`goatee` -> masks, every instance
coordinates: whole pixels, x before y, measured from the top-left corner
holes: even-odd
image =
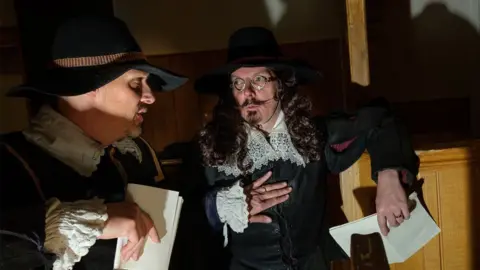
[[[258,112],[256,111],[251,111],[247,112],[247,114],[246,121],[250,124],[255,125],[259,124],[261,120],[261,118]]]

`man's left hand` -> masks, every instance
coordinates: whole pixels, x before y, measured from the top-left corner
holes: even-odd
[[[395,170],[388,169],[378,173],[378,179],[376,201],[377,218],[381,232],[385,237],[389,231],[387,224],[394,227],[399,226],[404,220],[409,218],[410,214],[408,207],[406,194],[400,182],[399,173]]]

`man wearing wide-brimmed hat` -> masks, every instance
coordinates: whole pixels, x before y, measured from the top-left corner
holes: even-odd
[[[157,185],[161,173],[154,151],[140,136],[143,115],[155,100],[154,91],[168,91],[180,87],[187,79],[149,64],[124,22],[112,17],[100,17],[90,16],[70,19],[59,27],[52,48],[52,61],[47,73],[39,79],[13,89],[8,95],[42,100],[44,104],[25,130],[1,136],[0,207],[0,269],[106,269],[112,270],[116,242],[114,238],[127,237],[129,241],[122,251],[122,259],[139,259],[147,236],[158,242],[158,236],[149,217],[134,204],[124,202],[127,181],[150,185]]]
[[[199,78],[194,85],[200,93],[212,93],[219,96],[219,101],[214,109],[212,121],[200,132],[199,141],[207,178],[212,190],[205,199],[206,209],[211,225],[223,233],[232,254],[230,269],[289,269],[314,270],[329,269],[327,261],[344,256],[329,234],[325,216],[326,198],[326,178],[328,173],[338,173],[348,168],[367,150],[371,154],[372,178],[378,183],[376,203],[380,227],[384,235],[388,233],[387,221],[392,227],[401,224],[409,215],[404,187],[414,180],[418,171],[418,159],[413,150],[407,134],[391,113],[383,100],[378,100],[361,109],[355,114],[337,114],[326,117],[312,117],[310,113],[311,101],[297,92],[297,86],[313,82],[322,76],[306,63],[283,56],[273,35],[269,30],[258,27],[246,27],[237,31],[230,37],[228,51],[228,63]]]

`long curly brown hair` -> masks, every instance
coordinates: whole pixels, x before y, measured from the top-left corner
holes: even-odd
[[[198,138],[199,145],[203,158],[204,166],[217,166],[227,164],[231,162],[236,162],[239,169],[245,173],[250,169],[252,165],[250,160],[246,160],[247,152],[247,132],[244,124],[245,122],[236,106],[232,95],[227,94],[222,96],[213,110],[212,121],[205,126],[200,132]],[[274,72],[278,79],[277,96],[282,110],[284,114],[287,128],[294,146],[303,158],[311,162],[320,160],[322,148],[322,137],[321,135],[311,120],[311,110],[312,104],[309,98],[298,93],[295,86],[286,86],[290,85],[282,74],[278,72]]]

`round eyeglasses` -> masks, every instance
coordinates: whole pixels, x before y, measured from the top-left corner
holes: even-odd
[[[276,80],[277,78],[273,77],[269,77],[262,75],[257,75],[252,78],[248,78],[244,79],[240,78],[232,78],[232,80],[231,87],[236,90],[240,92],[241,92],[245,89],[247,85],[247,81],[251,84],[252,88],[257,91],[263,90],[267,83],[271,82]]]

